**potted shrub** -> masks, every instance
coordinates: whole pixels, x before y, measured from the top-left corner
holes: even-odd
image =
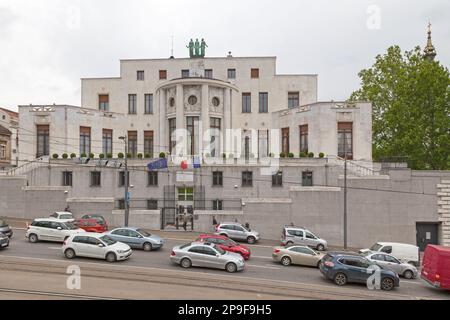
[[[160,152],[159,154],[159,158],[166,158],[166,154],[164,152]]]
[[[294,156],[294,154],[290,152],[288,155],[289,158],[293,158]]]
[[[76,154],[75,153],[71,153],[70,156],[71,159],[76,158]]]
[[[133,154],[129,152],[127,154],[127,158],[133,158]]]
[[[53,159],[58,159],[59,155],[55,153],[52,155]]]
[[[307,157],[307,156],[306,152],[300,152],[299,157],[302,158]]]
[[[226,159],[226,154],[224,153],[222,153],[222,158],[225,159]]]
[[[283,152],[280,153],[280,158],[285,158],[286,156],[287,155]]]
[[[138,153],[137,156],[140,160],[141,159],[143,158],[143,154],[142,153]]]
[[[313,158],[314,157],[314,153],[313,152],[309,152],[308,155],[309,158]]]
[[[319,158],[324,158],[325,154],[322,152],[319,153]]]
[[[89,158],[95,158],[95,157],[94,153],[90,152],[92,153],[89,153]]]
[[[269,157],[274,157],[274,153],[269,153]]]
[[[106,157],[108,158],[112,158],[112,153],[107,153]]]
[[[67,159],[68,158],[68,154],[67,153],[63,153],[62,156],[63,159]]]
[[[100,153],[99,156],[100,159],[104,159],[105,155],[102,153]]]
[[[84,152],[80,154],[81,159],[82,158],[86,158],[87,157],[86,152],[85,154]]]
[[[144,156],[146,158],[152,158],[152,155],[149,153],[145,153]]]
[[[123,159],[124,157],[124,153],[120,153],[122,152],[118,153],[118,158]]]

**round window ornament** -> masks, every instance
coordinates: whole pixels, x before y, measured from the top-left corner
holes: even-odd
[[[217,107],[218,106],[220,105],[220,101],[218,97],[213,97],[212,102],[213,106]]]
[[[191,95],[190,97],[189,95],[188,102],[190,105],[194,105],[196,104],[198,100],[196,96],[195,95]]]

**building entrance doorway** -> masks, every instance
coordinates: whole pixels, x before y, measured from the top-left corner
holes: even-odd
[[[439,223],[438,223],[417,222],[416,225],[416,233],[417,245],[420,249],[420,251],[424,251],[427,245],[430,244],[438,244],[438,235]]]

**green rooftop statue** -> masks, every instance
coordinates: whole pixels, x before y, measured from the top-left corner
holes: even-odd
[[[203,58],[205,55],[207,45],[203,38],[202,39],[200,43],[198,39],[198,37],[195,41],[195,43],[192,38],[189,43],[189,44],[185,47],[189,49],[189,54],[190,58]]]
[[[191,58],[194,56],[194,43],[193,39],[191,39],[188,45],[188,46],[185,47],[189,48],[189,54]]]
[[[195,57],[199,57],[200,55],[200,44],[198,40],[199,39],[196,39],[194,47],[195,49]]]
[[[205,55],[205,51],[207,46],[208,47],[206,43],[202,37],[200,48],[201,46],[201,54],[200,54],[203,58]]]

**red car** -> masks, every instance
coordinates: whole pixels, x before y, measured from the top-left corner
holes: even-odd
[[[425,250],[423,258],[421,277],[423,279],[431,285],[437,288],[443,289],[450,290],[450,248],[436,245],[428,245]]]
[[[103,224],[96,219],[79,219],[74,222],[76,226],[86,231],[87,232],[91,232],[102,233],[108,231],[108,228],[106,224]]]
[[[248,260],[250,257],[250,250],[245,246],[241,244],[238,244],[229,238],[225,236],[218,235],[212,234],[203,234],[199,236],[199,237],[196,241],[213,243],[217,245],[224,250],[227,251],[241,254],[244,259],[244,260]]]

